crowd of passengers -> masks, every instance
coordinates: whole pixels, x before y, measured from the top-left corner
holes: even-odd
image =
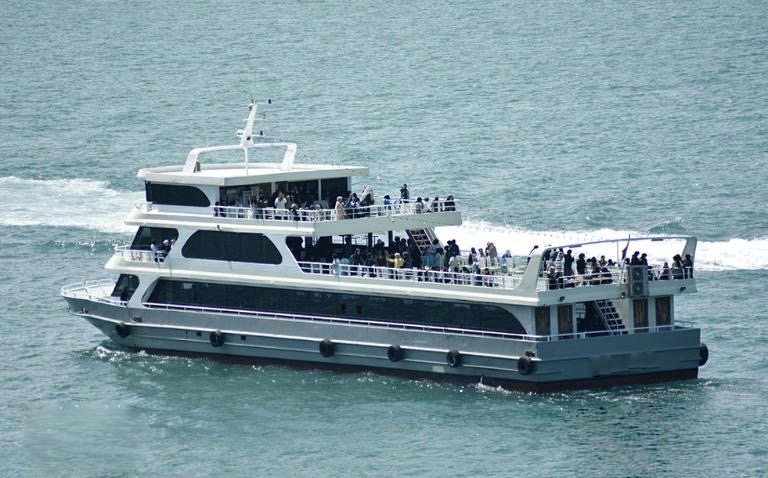
[[[548,249],[542,255],[542,268],[548,280],[548,289],[556,289],[574,287],[578,285],[590,285],[609,284],[613,281],[612,273],[618,266],[610,259],[606,260],[605,256],[587,258],[583,252],[575,258],[571,249],[566,252],[562,249]],[[679,253],[673,257],[671,268],[668,262],[664,262],[659,269],[648,263],[647,254],[636,250],[631,257],[624,259],[624,265],[643,266],[647,267],[648,281],[693,278],[693,258],[687,253],[684,260]]]
[[[396,279],[412,277],[401,272],[410,271],[414,273],[413,277],[418,281],[451,282],[491,287],[495,285],[493,277],[512,256],[508,251],[500,257],[494,243],[488,242],[485,248],[472,248],[468,254],[462,254],[460,248],[455,240],[449,240],[443,248],[438,239],[434,239],[429,245],[422,249],[412,238],[402,239],[397,235],[388,247],[380,238],[369,251],[358,247],[350,254],[339,252],[333,253],[327,272],[339,275],[355,275]]]
[[[250,216],[259,219],[278,219],[299,221],[324,220],[332,219],[337,220],[361,218],[371,216],[371,209],[376,202],[371,186],[365,186],[360,196],[355,192],[347,192],[345,196],[337,196],[336,201],[332,209],[326,211],[318,201],[302,201],[296,200],[295,196],[278,190],[268,199],[261,195],[257,198],[252,200],[248,207],[237,201],[231,201],[226,205],[216,201],[214,208],[214,217],[225,217],[229,214],[238,217],[245,217],[245,210],[251,208]],[[456,211],[455,200],[452,195],[441,201],[437,195],[433,199],[418,197],[414,200],[411,199],[407,184],[402,184],[399,199],[394,199],[388,194],[382,198],[382,206],[386,212],[402,206],[408,206],[413,213],[423,213],[449,211]],[[229,208],[235,208],[234,212]]]

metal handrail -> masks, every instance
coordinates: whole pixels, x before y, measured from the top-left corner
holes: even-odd
[[[389,281],[393,280],[423,283],[435,283],[488,288],[514,289],[519,286],[522,280],[522,274],[502,266],[487,268],[490,274],[484,274],[477,272],[454,272],[421,268],[400,268],[377,266],[356,265],[340,263],[332,263],[299,261],[298,264],[304,273],[326,275],[332,275],[340,278],[366,278]]]
[[[212,216],[238,219],[290,221],[301,222],[319,222],[376,217],[385,217],[460,211],[458,208],[459,200],[438,200],[433,207],[428,207],[415,201],[396,201],[391,204],[377,204],[352,208],[344,207],[344,218],[337,218],[336,209],[332,208],[293,209],[268,207],[261,208],[255,207],[213,205],[207,208]],[[135,205],[137,208],[146,213],[155,209],[156,205],[150,202],[146,202]],[[198,216],[202,214],[185,213],[189,215]]]

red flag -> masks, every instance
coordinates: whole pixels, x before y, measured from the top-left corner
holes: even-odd
[[[625,259],[628,251],[630,240],[630,236],[628,236],[627,244],[626,245],[622,251],[621,258],[622,262]]]

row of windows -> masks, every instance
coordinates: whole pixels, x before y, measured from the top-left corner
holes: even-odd
[[[294,314],[354,318],[390,322],[477,329],[518,334],[525,334],[525,329],[511,312],[496,306],[394,297],[374,296],[236,285],[160,279],[156,284],[149,298],[149,302],[155,303],[249,310]]]
[[[290,182],[280,182],[275,184],[275,190],[293,196],[294,201],[300,204],[304,203],[311,204],[320,199],[318,188],[322,188],[323,194],[327,203],[324,207],[332,207],[338,195],[348,196],[348,177]],[[145,185],[145,192],[146,200],[157,204],[200,207],[208,207],[212,204],[205,193],[197,187],[188,185],[164,184],[154,183],[147,181]],[[220,202],[225,205],[232,205],[238,202],[246,206],[261,195],[267,200],[269,207],[273,206],[272,189],[272,183],[239,186],[223,187],[219,189]]]

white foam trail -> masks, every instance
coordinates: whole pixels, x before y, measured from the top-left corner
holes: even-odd
[[[127,192],[110,189],[106,182],[84,179],[37,180],[12,177],[0,177],[0,194],[3,198],[4,205],[0,214],[0,226],[34,226],[39,225],[65,227],[79,227],[111,233],[133,233],[136,228],[123,225],[123,219],[135,204],[145,201],[143,192]]]
[[[648,237],[654,235],[635,231],[628,231],[604,229],[595,231],[538,231],[522,230],[465,219],[463,226],[441,227],[437,232],[442,240],[456,239],[462,250],[484,247],[487,242],[493,242],[500,254],[507,250],[516,256],[527,256],[535,244],[541,247],[549,245],[572,244],[610,239],[621,239],[629,237]],[[749,270],[768,269],[768,237],[749,240],[737,238],[719,242],[698,241],[695,263],[697,269],[717,271],[728,270]],[[671,261],[671,256],[682,251],[678,249],[666,249],[662,247],[654,250],[658,254],[650,257],[651,262]],[[593,255],[605,254],[607,258],[616,258],[617,252],[612,250],[586,250]],[[630,255],[635,250],[630,242]]]
[[[108,233],[134,234],[136,228],[123,225],[123,220],[134,205],[144,201],[144,193],[139,191],[133,192],[120,191],[109,188],[106,182],[84,179],[35,180],[12,177],[0,177],[0,194],[4,199],[4,206],[0,211],[0,226],[49,226],[86,228]],[[507,250],[517,256],[527,256],[534,244],[543,247],[548,245],[567,244],[650,235],[642,232],[604,229],[595,231],[528,231],[467,219],[461,227],[439,227],[438,234],[443,241],[455,238],[464,251],[472,247],[484,247],[487,242],[494,242],[500,254]],[[699,241],[696,254],[696,268],[700,270],[749,270],[768,269],[768,237],[749,240],[736,238],[718,242]],[[681,251],[661,249],[656,257],[652,256],[651,260],[657,262],[671,259],[672,255]],[[591,255],[606,254],[606,257],[616,257],[616,251],[590,251]]]

